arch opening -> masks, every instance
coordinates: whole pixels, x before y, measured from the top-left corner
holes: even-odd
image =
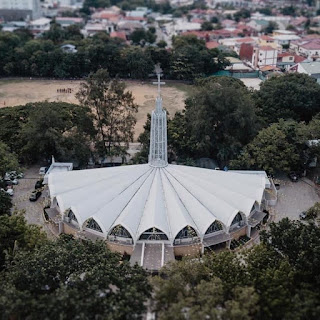
[[[196,233],[195,229],[188,225],[181,230],[179,232],[175,238],[175,240],[180,239],[194,238],[198,236],[197,231]]]
[[[112,229],[109,234],[110,236],[123,238],[132,239],[132,237],[129,231],[121,225],[119,224],[112,228]]]
[[[221,222],[217,220],[215,220],[209,227],[206,231],[205,234],[206,235],[210,234],[223,230],[223,226]]]
[[[102,229],[101,228],[97,222],[92,218],[89,218],[86,223],[86,228],[102,233],[103,233]]]
[[[230,230],[233,230],[237,228],[241,227],[245,225],[245,219],[242,213],[239,211],[235,216],[232,221],[232,222],[230,226]]]
[[[70,209],[68,209],[65,215],[65,216],[64,220],[68,223],[72,225],[77,228],[79,228],[79,224],[76,216],[72,210]]]
[[[168,240],[168,238],[166,234],[162,231],[161,230],[154,227],[147,230],[140,235],[139,240],[147,240],[151,241],[156,240]]]

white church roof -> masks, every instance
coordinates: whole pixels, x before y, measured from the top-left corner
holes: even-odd
[[[92,217],[100,226],[105,236],[117,225],[121,225],[129,231],[135,243],[144,231],[154,227],[164,232],[172,242],[180,230],[187,226],[193,227],[198,234],[202,238],[210,225],[216,220],[220,221],[224,226],[228,230],[236,214],[240,211],[248,218],[255,202],[260,203],[265,189],[265,176],[259,175],[238,173],[176,165],[170,165],[159,168],[145,164],[117,167],[64,172],[55,172],[49,175],[49,184],[51,200],[56,198],[62,213],[69,209],[73,211],[79,223],[80,227],[84,227],[87,220]]]

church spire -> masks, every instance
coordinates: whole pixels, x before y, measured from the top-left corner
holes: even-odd
[[[162,109],[161,86],[166,83],[160,81],[161,75],[161,71],[160,67],[157,67],[156,70],[158,81],[153,83],[158,86],[158,95],[156,99],[156,108],[152,112],[151,119],[150,140],[149,163],[151,166],[158,167],[163,167],[168,164],[167,159],[167,122],[166,111]]]

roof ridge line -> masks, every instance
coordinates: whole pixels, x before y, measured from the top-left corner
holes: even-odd
[[[115,222],[121,215],[125,209],[131,201],[133,198],[141,188],[142,186],[152,173],[153,169],[146,171],[146,173],[150,172],[149,173],[148,175],[140,185],[139,187],[134,193],[127,202],[126,204],[114,220],[111,225],[112,227]],[[125,191],[124,189],[123,193]],[[121,191],[120,195],[122,193]],[[111,227],[110,228],[111,230]]]
[[[176,178],[166,169],[165,169],[168,173],[171,176],[190,194],[191,194],[193,198],[197,200],[205,209],[206,207],[206,210],[212,214],[216,220],[218,220],[216,216],[216,215],[213,214],[212,211],[207,208],[207,206],[202,203],[188,188],[186,188],[184,184],[183,184]]]
[[[55,195],[56,196],[62,193],[68,193],[73,191],[82,189],[88,186],[87,185],[87,184],[83,185],[82,185],[78,187],[67,190],[68,191],[61,192]],[[105,180],[111,179],[116,177],[117,174],[115,174],[110,177],[104,178],[97,181],[94,183],[99,183],[104,181]],[[121,175],[125,174],[126,173],[121,173]],[[85,169],[88,170],[92,170],[90,169]],[[107,169],[106,167],[105,169]]]
[[[191,215],[189,211],[180,197],[176,189],[173,185],[169,178],[167,176],[165,172],[166,178],[173,189],[177,195],[178,198],[182,205],[185,209],[187,213],[193,222],[194,224],[197,228],[200,234],[201,232],[199,227]],[[191,195],[192,197],[194,195],[189,192]],[[169,173],[167,174],[170,174],[167,170],[165,171]],[[178,182],[179,184],[179,181]]]
[[[95,210],[93,214],[88,218],[85,221],[90,218],[92,218],[94,214],[96,214],[99,210],[112,201],[118,196],[121,194],[131,186],[144,175],[148,173],[150,170],[149,168],[147,171],[142,174],[136,179],[131,183],[122,191],[115,196],[111,199],[103,204],[99,209]]]
[[[153,186],[154,180],[155,175],[154,173],[154,177],[153,177],[151,185],[148,191],[148,196],[147,194],[146,200],[144,204],[143,211],[143,213],[140,219],[137,229],[136,229],[137,231],[136,236],[138,232],[141,224],[142,219],[144,215],[146,204],[148,201],[151,189],[152,189],[152,184]],[[156,173],[157,168],[158,169],[160,168],[152,167],[152,171],[155,171]]]
[[[168,210],[166,198],[164,191],[164,185],[163,183],[161,171],[160,172],[160,176],[161,186],[162,186],[161,190],[164,200],[165,207],[166,211],[166,220],[168,225],[169,233],[169,237],[170,235],[171,233],[171,238],[173,237],[172,234],[171,226],[169,222]]]

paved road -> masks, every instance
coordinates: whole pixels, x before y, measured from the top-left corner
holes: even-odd
[[[317,194],[316,188],[310,180],[304,178],[295,183],[291,182],[287,177],[281,179],[280,184],[281,184],[280,189],[278,192],[278,201],[275,207],[275,223],[285,217],[292,219],[299,219],[299,213],[306,210],[312,206],[313,206],[315,202],[320,202],[320,197],[318,192]]]
[[[29,197],[31,193],[34,189],[36,181],[39,180],[39,166],[35,166],[28,169],[24,172],[25,176],[19,180],[19,184],[14,187],[14,192],[13,201],[14,209],[21,210],[25,210],[25,215],[26,221],[30,224],[34,224],[42,226],[44,231],[46,231],[49,236],[53,236],[51,232],[48,228],[43,218],[43,209],[45,200],[43,195],[35,202],[29,201]]]

